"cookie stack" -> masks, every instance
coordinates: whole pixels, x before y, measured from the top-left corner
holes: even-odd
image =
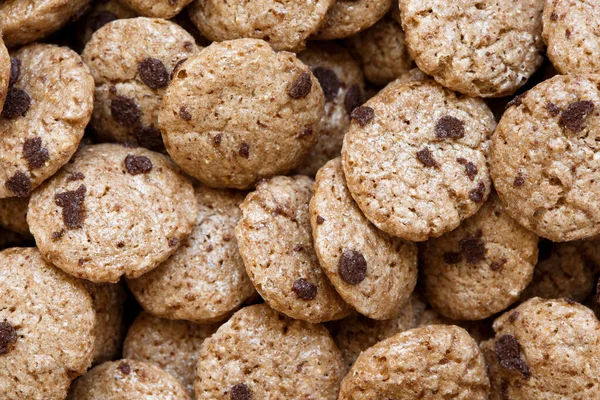
[[[0,398],[10,400],[235,399],[370,399],[559,400],[600,399],[600,299],[596,290],[600,261],[600,3],[570,0],[315,0],[310,2],[263,0],[4,0],[0,5]]]

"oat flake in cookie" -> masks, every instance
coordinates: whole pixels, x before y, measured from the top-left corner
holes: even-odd
[[[156,267],[173,253],[185,237],[191,232],[198,210],[192,185],[180,175],[176,166],[163,155],[141,148],[124,147],[118,144],[101,144],[84,147],[77,152],[72,161],[41,188],[35,192],[30,201],[28,213],[28,223],[43,256],[49,261],[70,274],[96,282],[117,282],[121,276],[137,277]]]

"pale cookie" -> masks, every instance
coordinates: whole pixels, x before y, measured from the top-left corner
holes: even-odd
[[[129,287],[140,304],[149,312],[157,316],[172,319],[183,319],[201,323],[224,320],[256,292],[248,277],[239,252],[234,230],[237,223],[241,216],[240,204],[244,199],[245,193],[236,191],[211,189],[204,186],[196,186],[195,193],[200,209],[195,225],[190,236],[183,241],[179,249],[165,262],[155,269],[136,279],[128,280]]]
[[[324,116],[324,96],[318,81],[307,67],[291,53],[285,52],[276,53],[265,41],[253,39],[241,39],[211,44],[198,55],[187,60],[177,71],[166,92],[159,116],[159,121],[167,151],[184,171],[212,187],[251,188],[259,179],[285,173],[299,164],[318,139],[319,122]]]
[[[107,24],[95,32],[82,53],[83,60],[90,68],[96,84],[94,104],[94,111],[91,122],[91,127],[100,141],[132,142],[154,150],[163,149],[161,134],[158,128],[158,115],[163,96],[177,66],[186,59],[199,52],[193,37],[177,24],[164,20],[140,17],[118,20]]]
[[[12,60],[11,86],[0,117],[0,198],[13,197],[26,197],[46,179],[56,173],[70,158],[76,150],[92,114],[94,82],[89,70],[75,52],[64,47],[42,44],[31,44],[12,53]]]
[[[367,220],[354,201],[346,186],[340,157],[330,161],[318,171],[314,188],[314,194],[310,202],[310,215],[316,253],[321,267],[336,290],[344,300],[358,312],[370,318],[379,320],[392,318],[402,311],[417,282],[417,248],[415,244],[382,232]]]
[[[321,268],[314,248],[310,221],[309,202],[312,195],[312,179],[302,176],[286,177],[280,176],[259,184],[254,192],[250,193],[241,205],[242,217],[235,230],[240,252],[250,279],[258,292],[272,308],[293,318],[315,323],[343,318],[349,314],[350,310],[332,286]]]
[[[172,18],[181,12],[186,6],[192,2],[192,0],[118,0],[122,3],[141,15],[149,17],[168,19]]]
[[[400,399],[405,400],[436,399],[487,400],[489,389],[489,380],[486,374],[485,361],[477,345],[464,329],[450,325],[432,325],[396,334],[361,353],[343,382],[340,391],[339,400],[380,399]]]
[[[483,100],[460,96],[442,87],[433,80],[420,80],[400,79],[391,84],[352,113],[353,121],[345,137],[342,152],[344,170],[349,190],[366,217],[377,227],[391,235],[414,241],[423,241],[454,229],[465,219],[476,213],[491,192],[491,182],[487,165],[490,140],[495,124],[493,115]]]
[[[156,267],[175,252],[181,241],[191,232],[198,210],[192,185],[180,175],[176,166],[166,157],[143,148],[126,147],[116,144],[102,144],[82,147],[75,155],[71,162],[33,194],[28,208],[28,223],[43,256],[49,261],[70,274],[96,282],[117,282],[122,275],[132,278],[138,277]]]
[[[45,262],[35,248],[14,248],[0,252],[0,392],[4,400],[33,400],[64,399],[72,379],[84,373],[92,362],[95,316],[90,297],[79,280],[66,274]]]
[[[324,40],[328,40],[344,38],[350,36],[370,27],[383,17],[391,8],[393,0],[336,0],[332,7],[328,10],[326,21],[313,38]]]
[[[324,400],[337,400],[339,386],[345,372],[340,353],[328,332],[323,326],[295,320],[284,316],[271,309],[265,303],[244,308],[238,312],[214,334],[203,342],[200,352],[195,383],[196,400],[205,400],[228,399],[235,400],[264,399],[305,399],[318,398]]]
[[[138,15],[128,7],[124,5],[118,0],[100,0],[92,3],[91,7],[77,22],[76,26],[77,44],[83,47],[91,38],[94,33],[105,25],[118,19],[133,18]]]
[[[560,75],[543,82],[510,103],[511,107],[504,113],[493,137],[491,160],[491,171],[495,187],[509,214],[521,224],[541,236],[556,242],[570,241],[591,237],[600,233],[600,183],[596,172],[600,167],[600,158],[594,155],[600,150],[600,75],[582,75],[568,76]]]
[[[8,92],[9,86],[11,82],[11,72],[12,66],[10,57],[0,33],[0,111],[1,113]]]
[[[600,357],[597,350],[600,345],[600,323],[591,310],[577,303],[561,300],[546,300],[539,298],[533,298],[515,309],[505,313],[494,322],[495,338],[481,344],[489,367],[492,386],[490,400],[529,400],[533,399],[554,400],[583,400],[600,398]]]
[[[499,97],[513,94],[537,69],[543,61],[542,18],[543,0],[523,0],[515,1],[493,0],[434,0],[430,1],[412,0],[399,0],[402,22],[410,54],[421,70],[435,78],[439,83],[451,89],[471,96],[484,97]]]
[[[30,236],[29,229],[26,219],[29,200],[29,198],[24,198],[14,197],[12,198],[0,199],[0,225],[10,230],[26,236]]]

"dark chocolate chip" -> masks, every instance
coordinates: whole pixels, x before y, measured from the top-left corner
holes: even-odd
[[[179,243],[179,239],[177,238],[170,238],[168,241],[168,246],[172,248],[177,246]]]
[[[21,73],[21,69],[22,63],[20,59],[11,57],[11,69],[10,73],[11,73],[9,81],[9,87],[11,87],[19,81]]]
[[[192,51],[194,46],[192,42],[190,41],[185,41],[183,45],[185,50],[189,52],[190,51]]]
[[[59,230],[61,231],[56,231],[52,233],[52,239],[54,240],[58,240],[62,238],[64,234],[64,229]]]
[[[509,315],[508,320],[510,323],[514,323],[518,318],[520,314],[519,311],[514,311]]]
[[[478,232],[477,234],[469,236],[463,239],[459,242],[460,248],[465,256],[467,264],[475,264],[485,259],[485,255],[486,251],[485,244],[481,237],[481,232]]]
[[[231,400],[252,400],[253,396],[251,391],[249,387],[244,383],[239,383],[231,387]]]
[[[351,119],[356,120],[359,124],[362,127],[366,126],[374,117],[374,112],[373,108],[366,106],[361,106],[354,108],[350,115]]]
[[[315,299],[317,294],[317,288],[314,284],[303,278],[301,278],[296,280],[293,284],[292,289],[299,298],[307,301]]]
[[[116,122],[124,127],[131,128],[138,126],[141,122],[141,113],[139,107],[134,99],[123,96],[117,96],[115,99],[111,100],[111,115]]]
[[[166,87],[170,81],[170,76],[163,62],[155,58],[147,58],[138,63],[138,73],[142,81],[149,87],[155,89]]]
[[[310,125],[304,128],[303,129],[298,136],[298,138],[302,138],[310,136],[312,136],[314,132],[313,129],[314,128]]]
[[[585,120],[590,113],[594,110],[594,103],[590,101],[578,101],[570,104],[566,110],[562,112],[561,116],[559,121],[560,125],[572,132],[576,133],[581,131],[583,128]]]
[[[447,252],[443,254],[444,263],[449,264],[456,264],[463,260],[462,259],[462,253],[458,252]]]
[[[428,148],[422,148],[424,149],[418,151],[416,154],[417,158],[424,166],[429,167],[435,167],[438,165],[434,158],[433,159],[433,155],[431,152]]]
[[[358,284],[364,280],[367,274],[367,263],[362,253],[354,250],[344,250],[338,262],[338,272],[342,280],[347,283],[353,285]]]
[[[480,182],[477,187],[469,192],[469,196],[471,200],[478,203],[483,201],[486,189],[485,183],[481,182]]]
[[[538,262],[546,260],[550,258],[552,253],[553,246],[553,242],[549,240],[541,237],[538,243]]]
[[[332,101],[337,95],[340,88],[340,82],[335,72],[328,68],[320,67],[316,67],[311,70],[319,82],[324,94],[326,101]]]
[[[60,207],[62,207],[62,214],[64,225],[71,229],[81,228],[84,216],[83,207],[84,200],[87,189],[85,185],[80,185],[78,189],[74,191],[68,191],[56,194],[54,199],[56,204]]]
[[[451,116],[447,115],[442,117],[438,120],[436,124],[435,131],[436,136],[440,139],[445,139],[449,138],[454,139],[458,139],[464,137],[465,133],[464,122],[458,118]]]
[[[311,91],[312,87],[312,83],[311,74],[305,71],[301,73],[299,77],[291,84],[287,91],[289,96],[294,99],[298,99],[306,97]]]
[[[124,375],[128,375],[131,373],[131,369],[130,365],[124,362],[121,362],[118,367],[118,368]]]
[[[493,261],[490,266],[490,268],[492,271],[496,271],[500,269],[506,264],[508,260],[505,258],[501,258],[503,259]]]
[[[513,185],[515,187],[521,187],[525,182],[524,178],[523,177],[519,175],[514,178]]]
[[[556,21],[558,19],[558,15],[557,14],[553,12],[552,14],[551,12],[550,19],[552,21]]]
[[[354,109],[360,106],[364,102],[363,93],[361,88],[358,84],[354,84],[347,91],[344,99],[344,103],[345,109],[348,115],[350,115]]]
[[[159,151],[164,149],[164,145],[161,134],[160,130],[152,125],[148,126],[140,126],[135,129],[134,133],[137,143],[141,146],[152,150]]]
[[[76,181],[85,179],[85,175],[84,174],[80,172],[70,174],[67,178],[67,181]]]
[[[181,118],[186,121],[190,121],[192,118],[192,117],[188,110],[186,106],[181,106],[180,109],[179,114],[180,118]]]
[[[516,96],[506,104],[505,109],[507,109],[513,106],[519,106],[522,104],[522,100],[524,96],[524,94],[522,94]]]
[[[496,340],[495,347],[495,352],[499,365],[505,369],[517,371],[521,373],[525,379],[531,378],[531,373],[527,365],[520,357],[520,346],[516,338],[511,335],[502,335]]]
[[[148,157],[144,156],[137,156],[130,154],[128,154],[125,159],[124,164],[125,162],[125,167],[128,173],[132,175],[137,175],[147,173],[151,171],[153,166],[152,162]]]
[[[175,64],[175,65],[172,71],[170,76],[170,80],[172,80],[175,74],[178,71],[179,67],[189,58],[184,58],[180,60]]]
[[[13,87],[8,90],[1,116],[10,119],[22,116],[27,112],[31,104],[31,98],[24,90]]]
[[[458,158],[457,161],[460,164],[465,166],[465,172],[470,180],[473,181],[477,175],[478,171],[476,165],[471,162],[470,162],[463,158]]]
[[[31,181],[29,175],[19,171],[10,178],[5,182],[5,187],[14,194],[18,197],[29,197],[31,194]]]
[[[322,216],[318,215],[316,219],[317,224],[320,225],[324,223],[325,221],[325,220]]]
[[[40,137],[36,137],[34,138],[26,139],[23,145],[23,156],[27,161],[30,169],[35,169],[43,167],[45,163],[49,158],[49,153],[47,149],[42,147],[42,141]]]
[[[8,353],[12,350],[13,345],[17,340],[17,333],[14,327],[9,323],[5,321],[0,322],[0,356],[4,355]]]
[[[246,158],[246,159],[249,158],[249,146],[246,142],[242,142],[239,148],[239,150],[238,152],[240,156]]]
[[[554,117],[560,114],[561,110],[558,106],[551,102],[549,102],[546,104],[546,108],[550,114],[550,115]]]
[[[96,13],[90,17],[90,21],[89,25],[94,33],[105,25],[120,18],[117,15],[109,11],[105,10],[101,10]]]

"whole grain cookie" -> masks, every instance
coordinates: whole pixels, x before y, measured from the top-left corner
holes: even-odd
[[[302,175],[314,176],[321,167],[328,161],[340,155],[344,136],[350,124],[350,112],[364,102],[364,81],[361,67],[345,48],[332,42],[310,42],[306,50],[298,54],[298,58],[312,69],[313,73],[319,82],[325,96],[325,113],[319,125],[319,136],[316,145],[311,149],[295,172]]]
[[[336,0],[316,0],[308,2],[300,0],[288,0],[284,2],[273,0],[235,0],[224,2],[217,0],[197,0],[190,5],[189,10],[190,18],[204,36],[213,41],[221,41],[242,38],[252,38],[265,40],[276,50],[301,51],[305,46],[306,39],[318,30],[325,20],[327,11]]]
[[[168,152],[182,169],[209,186],[242,189],[252,187],[259,179],[287,172],[298,165],[318,139],[319,122],[324,116],[324,96],[318,81],[309,69],[291,53],[274,51],[265,41],[253,39],[240,39],[213,44],[180,66],[166,92],[159,116],[159,122]]]
[[[241,205],[242,216],[235,230],[240,252],[250,279],[258,292],[272,308],[293,318],[315,323],[343,318],[350,314],[350,308],[341,298],[330,283],[320,266],[314,247],[310,221],[309,202],[312,195],[313,180],[305,176],[279,177],[259,183],[255,191],[250,193]]]
[[[234,229],[242,214],[239,206],[244,199],[245,193],[231,190],[221,190],[211,189],[204,186],[196,186],[195,193],[200,209],[195,225],[190,236],[183,241],[179,249],[165,262],[155,269],[136,279],[128,280],[129,287],[142,307],[156,316],[172,319],[183,319],[201,323],[217,321],[225,319],[256,292],[246,273],[243,261],[239,253]]]
[[[232,399],[236,400],[281,398],[292,399],[304,399],[313,398],[317,393],[319,399],[328,400],[337,399],[339,386],[345,372],[339,351],[324,326],[291,319],[278,313],[264,304],[247,307],[239,311],[201,345],[194,388],[197,400]]]
[[[484,97],[499,97],[513,94],[537,69],[543,61],[542,18],[543,0],[504,1],[500,0],[481,1],[477,0],[436,0],[432,1],[410,0],[399,0],[399,4],[408,47],[411,55],[421,70],[432,76],[444,86],[471,96]]]
[[[328,40],[344,38],[350,36],[370,27],[383,17],[391,8],[393,0],[336,0],[332,7],[328,10],[326,21],[313,38],[324,40]]]
[[[580,75],[570,76],[560,75],[543,82],[511,102],[511,106],[503,115],[494,135],[491,156],[491,172],[495,186],[510,216],[540,236],[556,242],[569,241],[590,237],[600,233],[600,182],[595,173],[600,167],[600,159],[594,155],[600,150],[600,75]]]
[[[346,186],[340,157],[330,161],[318,171],[314,188],[314,194],[310,202],[310,216],[314,240],[314,247],[321,266],[330,281],[342,298],[357,311],[370,318],[379,320],[392,318],[401,312],[415,286],[417,279],[417,248],[415,244],[382,232],[367,220],[354,201]]]
[[[31,231],[44,258],[70,274],[96,282],[117,282],[122,275],[135,278],[153,269],[175,252],[181,241],[191,232],[198,210],[192,185],[180,175],[176,166],[163,155],[141,148],[126,147],[116,144],[102,144],[82,147],[67,165],[33,194],[30,200],[27,218]]]
[[[29,228],[26,219],[29,198],[12,197],[14,198],[11,198],[0,199],[0,226],[2,226],[13,231],[26,236],[30,236]]]
[[[135,11],[124,5],[118,0],[101,0],[93,2],[89,10],[77,21],[76,26],[77,43],[82,49],[91,38],[94,33],[105,25],[118,19],[134,18],[138,15]]]
[[[95,316],[90,297],[79,281],[45,262],[35,248],[13,248],[0,252],[0,392],[5,400],[40,399],[61,399],[65,397],[72,379],[84,373],[92,362]]]
[[[437,237],[458,227],[461,221],[476,213],[491,192],[491,182],[487,165],[490,140],[495,124],[493,114],[482,100],[457,95],[431,80],[400,79],[388,86],[377,95],[352,112],[353,121],[345,137],[342,153],[343,166],[349,190],[366,217],[377,227],[391,235],[414,241],[423,241],[431,237]]]
[[[155,317],[143,311],[129,329],[123,346],[123,354],[124,358],[153,363],[176,377],[192,397],[197,359],[201,343],[218,329],[218,325],[199,325],[186,321],[168,320]]]
[[[192,2],[192,0],[118,0],[139,14],[148,17],[168,19],[172,18],[181,12],[186,6]]]
[[[450,318],[461,320],[477,320],[489,317],[505,309],[517,300],[532,278],[537,258],[538,237],[521,226],[506,214],[497,196],[494,193],[474,216],[464,221],[458,228],[439,237],[428,241],[423,244],[420,257],[425,294],[429,302],[439,313]]]
[[[481,344],[490,370],[490,377],[492,385],[490,400],[500,400],[508,398],[512,400],[539,399],[555,400],[564,399],[592,399],[600,397],[600,357],[597,350],[600,345],[600,323],[590,309],[572,301],[533,298],[513,310],[505,313],[494,322],[495,338]]]
[[[2,111],[5,100],[7,96],[11,75],[11,62],[9,54],[1,35],[0,36],[0,112]]]
[[[150,363],[128,359],[123,359],[115,362],[106,362],[91,369],[84,375],[75,381],[71,387],[67,400],[94,400],[98,399],[107,400],[138,399],[189,400],[189,396],[178,380],[169,373]]]
[[[18,50],[11,54],[11,86],[0,117],[0,198],[29,196],[33,190],[62,167],[76,150],[92,114],[94,81],[89,71],[75,52],[64,47],[44,44],[32,44]]]
[[[107,24],[95,32],[82,53],[83,60],[90,68],[96,84],[93,116],[90,125],[100,141],[132,142],[154,150],[159,150],[163,148],[161,133],[158,127],[158,115],[163,96],[175,70],[182,61],[199,52],[193,37],[177,24],[160,19],[140,18],[118,20]]]
[[[394,398],[406,400],[448,398],[470,400],[487,399],[489,390],[489,380],[486,374],[485,360],[477,345],[465,330],[459,327],[450,325],[432,325],[399,333],[362,352],[342,383],[339,399],[373,399]]]

